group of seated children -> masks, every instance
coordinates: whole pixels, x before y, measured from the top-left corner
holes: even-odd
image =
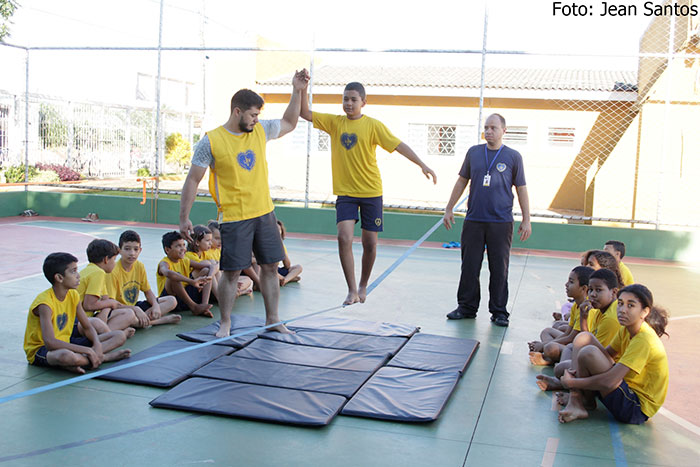
[[[43,366],[56,366],[84,374],[86,368],[95,368],[105,361],[112,361],[130,356],[129,349],[117,351],[135,332],[136,328],[147,328],[154,325],[180,323],[181,316],[170,312],[190,309],[194,315],[212,317],[210,298],[218,299],[219,268],[221,237],[218,223],[211,221],[207,226],[199,225],[194,227],[193,241],[189,246],[179,232],[174,231],[163,234],[162,243],[166,256],[159,261],[157,268],[157,297],[150,288],[144,264],[138,258],[142,250],[140,236],[135,231],[127,230],[119,236],[119,246],[105,239],[97,239],[90,242],[86,250],[89,264],[78,273],[77,258],[69,253],[52,253],[44,261],[43,270],[52,287],[38,295],[30,307],[25,334],[24,347],[29,364]],[[286,255],[279,269],[280,286],[300,279],[301,265],[292,265]],[[243,275],[239,278],[238,295],[252,293],[255,279]],[[278,220],[281,237],[285,236],[284,225]],[[138,301],[141,291],[145,294],[145,300]],[[250,267],[251,273],[257,278],[254,267]]]
[[[660,337],[664,336],[669,313],[654,304],[651,290],[640,284],[635,284],[630,271],[621,261],[626,249],[622,242],[610,241],[605,244],[606,250],[592,250],[583,254],[581,264],[570,272],[565,288],[567,296],[572,300],[568,322],[559,321],[540,332],[540,340],[529,342],[531,364],[540,365],[554,365],[554,376],[543,374],[537,376],[537,386],[544,391],[555,390],[558,403],[564,407],[559,412],[559,421],[563,423],[588,417],[588,411],[596,408],[596,396],[619,422],[641,424],[657,412],[665,400],[669,377],[666,353]]]

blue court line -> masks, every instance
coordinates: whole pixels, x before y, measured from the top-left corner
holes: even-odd
[[[609,420],[609,426],[615,461],[616,467],[627,467],[627,462],[624,447],[621,436],[618,422],[614,418],[610,412],[607,412]]]
[[[0,404],[70,385],[79,382],[92,379],[104,375],[182,353],[187,352],[236,338],[241,336],[260,331],[299,320],[346,307],[352,305],[340,305],[264,326],[250,329],[236,334],[216,339],[151,357],[120,365],[115,365],[109,368],[88,373],[75,377],[0,398]],[[369,294],[392,272],[421,244],[439,227],[443,220],[441,219],[418,240],[380,276],[368,286],[367,294]],[[452,209],[455,210],[467,200],[467,195]]]

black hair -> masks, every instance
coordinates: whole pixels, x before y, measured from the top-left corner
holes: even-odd
[[[500,114],[496,113],[492,113],[487,119],[493,116],[493,117],[497,117],[501,123],[503,128],[506,128],[506,121],[504,117]]]
[[[362,100],[366,100],[366,92],[364,87],[361,83],[357,82],[349,82],[345,87],[344,92],[347,91],[354,91],[358,92]]]
[[[241,89],[232,96],[231,103],[231,114],[237,108],[244,112],[252,108],[262,109],[264,102],[263,98],[252,90],[246,89]]]
[[[286,229],[283,222],[282,221],[278,219],[277,221],[277,225],[280,227],[281,233],[281,239],[284,240],[286,235]]]
[[[602,250],[591,250],[589,257],[590,260],[590,256],[594,257],[599,266],[604,269],[608,269],[615,273],[617,277],[618,284],[622,286],[624,284],[617,259],[610,253],[606,251]]]
[[[580,286],[588,286],[590,277],[595,270],[592,268],[585,266],[578,266],[574,268],[573,267],[572,271],[577,278],[578,282]]]
[[[45,259],[43,265],[43,272],[48,281],[53,285],[55,282],[55,275],[58,274],[64,275],[66,270],[71,263],[77,263],[78,259],[73,255],[69,253],[60,252],[56,252],[48,255]]]
[[[209,220],[207,224],[207,226],[211,231],[216,230],[220,230],[220,226],[218,222],[215,220]]]
[[[119,240],[119,248],[122,248],[123,245],[128,242],[137,242],[140,246],[141,242],[140,237],[138,233],[132,230],[126,230],[120,235]]]
[[[119,247],[111,241],[103,239],[95,239],[88,244],[86,251],[89,262],[94,263],[100,263],[106,258],[110,258],[116,256],[119,252]]]
[[[665,334],[668,335],[665,331],[668,324],[669,314],[667,310],[657,305],[654,305],[653,296],[652,292],[644,285],[636,283],[625,287],[619,292],[618,297],[623,293],[629,293],[634,295],[639,300],[642,307],[651,309],[645,320],[656,333],[660,337]]]
[[[624,258],[626,252],[626,248],[624,243],[620,241],[614,240],[610,240],[605,243],[605,246],[609,245],[613,247],[614,250],[620,254],[620,259]]]
[[[193,232],[191,236],[193,242],[188,242],[188,251],[198,253],[197,243],[204,238],[207,234],[211,234],[211,230],[207,227],[203,225],[197,225],[193,227]]]
[[[618,280],[614,272],[608,269],[600,269],[593,272],[589,278],[589,282],[594,279],[598,279],[604,282],[609,289],[614,289],[618,288],[619,284]]]
[[[171,231],[166,233],[162,236],[162,244],[164,248],[171,248],[172,244],[177,241],[183,239],[182,235],[179,232],[175,231]]]

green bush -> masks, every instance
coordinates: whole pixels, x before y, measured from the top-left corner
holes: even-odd
[[[189,164],[192,156],[192,150],[190,142],[184,139],[180,133],[172,133],[166,137],[165,143],[166,151],[165,160],[169,163],[176,165],[182,170]]]
[[[25,165],[23,164],[21,165],[16,165],[8,167],[5,171],[5,178],[7,183],[21,183],[25,181]],[[29,172],[28,174],[30,182],[38,173],[38,169],[33,166],[29,166]]]
[[[60,181],[59,176],[54,170],[38,170],[36,174],[30,178],[30,182],[43,183],[56,183]]]
[[[137,176],[140,177],[148,177],[150,176],[150,172],[149,168],[145,167],[142,167],[137,170]]]

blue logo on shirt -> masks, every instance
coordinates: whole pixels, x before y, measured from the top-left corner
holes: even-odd
[[[62,313],[56,317],[56,323],[59,330],[63,330],[65,327],[67,323],[68,318],[67,313]]]
[[[344,133],[341,136],[341,144],[348,150],[349,150],[356,145],[357,141],[357,135],[353,133],[352,134]]]
[[[496,167],[499,172],[504,172],[506,169],[506,164],[504,163],[498,163],[497,162]]]
[[[138,285],[134,284],[135,285],[127,286],[123,291],[123,296],[125,300],[128,304],[135,304],[138,297],[139,289]]]
[[[254,167],[256,160],[255,153],[251,150],[247,150],[247,151],[239,153],[237,157],[238,162],[241,167],[249,171]]]

